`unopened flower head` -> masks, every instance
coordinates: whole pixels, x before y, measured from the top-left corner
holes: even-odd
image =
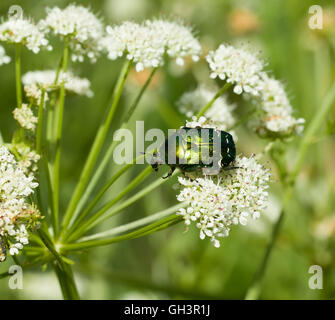
[[[186,225],[190,225],[193,221],[200,230],[200,238],[204,239],[206,236],[210,238],[216,248],[220,246],[220,238],[227,237],[232,226],[240,224],[245,226],[250,218],[256,219],[260,217],[260,213],[266,206],[268,198],[268,194],[267,190],[270,177],[270,172],[257,162],[253,156],[249,158],[238,156],[234,164],[239,168],[232,170],[224,170],[217,176],[202,176],[192,180],[183,177],[179,177],[179,182],[183,187],[177,198],[180,202],[184,202],[186,206],[179,210],[177,214],[183,216]]]
[[[216,93],[214,90],[207,89],[202,85],[195,90],[184,93],[181,97],[177,102],[180,111],[190,118],[196,114],[205,106],[212,100]],[[221,130],[226,130],[234,125],[235,121],[232,112],[235,108],[235,106],[228,103],[226,96],[221,96],[214,102],[210,109],[206,111],[204,115],[208,120],[212,121],[217,128]]]
[[[304,119],[301,118],[297,119],[292,116],[293,110],[284,88],[283,84],[279,81],[264,74],[263,79],[263,87],[260,98],[260,105],[262,113],[261,119],[251,122],[251,125],[255,127],[257,133],[263,136],[269,135],[276,136],[288,136],[294,134],[300,134],[304,127]]]
[[[34,83],[33,84],[24,86],[24,89],[26,96],[29,100],[32,103],[39,106],[41,103],[42,94],[42,90],[41,87]],[[44,102],[48,101],[49,100],[48,95],[45,91],[44,98]]]
[[[261,79],[263,72],[263,62],[255,55],[244,49],[239,49],[232,46],[231,45],[221,44],[217,50],[209,52],[207,59],[211,72],[211,78],[219,77],[221,80],[225,80],[234,85],[234,91],[236,94],[240,94],[244,92],[252,95],[253,96],[258,96],[262,89],[262,83]]]
[[[39,52],[41,48],[46,48],[50,50],[52,46],[48,45],[48,41],[45,36],[45,33],[40,30],[38,26],[28,19],[12,17],[6,21],[0,24],[0,41],[13,44],[20,44],[27,47],[27,48],[35,53]]]
[[[9,251],[11,255],[17,254],[19,250],[26,244],[28,243],[28,230],[35,226],[38,222],[40,215],[38,210],[34,204],[30,204],[26,200],[33,192],[33,190],[39,185],[33,181],[34,177],[25,175],[21,167],[16,161],[14,157],[6,147],[2,146],[0,149],[0,236],[5,238],[10,250]]]
[[[88,79],[75,76],[72,72],[60,73],[57,81],[55,84],[56,76],[56,71],[52,70],[46,70],[42,71],[30,71],[23,75],[22,80],[25,87],[27,86],[31,88],[25,88],[25,91],[29,93],[30,90],[30,96],[34,96],[34,92],[37,98],[41,92],[40,88],[42,87],[49,91],[63,83],[66,90],[72,93],[80,95],[85,95],[88,97],[92,97],[93,93],[90,88],[90,82]],[[37,85],[39,91],[35,91]]]
[[[11,58],[10,57],[6,55],[5,49],[0,45],[0,66],[4,64],[8,64],[11,60]]]
[[[14,117],[17,122],[19,123],[22,128],[32,131],[35,131],[38,120],[34,115],[33,111],[29,108],[27,104],[22,104],[21,108],[16,108],[13,112]]]
[[[98,41],[103,37],[104,31],[102,22],[88,9],[80,5],[71,4],[64,9],[61,9],[57,7],[47,9],[47,17],[43,20],[40,21],[40,25],[43,30],[50,30],[57,36],[59,36],[64,39],[69,38],[69,45],[72,51],[72,60],[82,62],[86,55],[93,63],[100,56],[101,47]]]
[[[120,25],[111,27],[107,26],[107,36],[100,41],[107,52],[110,59],[114,60],[126,53],[129,60],[133,60],[136,65],[136,70],[141,71],[145,68],[157,67],[163,65],[164,61],[163,59],[165,51],[171,57],[176,59],[178,64],[183,64],[183,59],[187,56],[193,57],[193,60],[197,61],[201,52],[201,48],[199,43],[193,36],[189,29],[177,23],[161,20],[156,20],[152,21],[148,20],[141,24],[127,21]]]

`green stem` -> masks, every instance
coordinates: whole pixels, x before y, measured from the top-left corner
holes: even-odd
[[[79,299],[79,296],[74,279],[71,267],[66,263],[65,263],[68,259],[62,257],[57,251],[52,240],[46,232],[42,228],[38,230],[40,238],[49,251],[54,256],[55,260],[53,263],[53,266],[61,287],[64,299],[71,299],[75,300]]]
[[[105,215],[104,215],[95,221],[95,222],[91,227],[90,225],[90,229],[94,227],[96,225],[110,218],[121,211],[122,210],[128,207],[149,193],[153,190],[167,181],[167,179],[162,179],[162,178],[155,181],[128,199],[124,201],[119,205]],[[178,173],[175,171],[174,175]]]
[[[245,299],[248,300],[253,300],[258,299],[259,296],[261,291],[261,287],[262,281],[265,275],[265,271],[266,271],[271,253],[275,245],[280,229],[284,216],[284,211],[281,211],[281,212],[273,228],[271,238],[269,243],[266,249],[259,268],[255,276],[253,283],[247,291]]]
[[[65,85],[63,82],[61,85],[58,109],[57,127],[56,138],[56,147],[54,163],[53,170],[53,215],[52,219],[55,236],[57,236],[59,231],[59,192],[60,188],[59,184],[60,174],[60,167],[61,147],[61,143],[63,124],[64,109],[65,97]],[[64,74],[67,70],[68,54],[69,56],[68,38],[65,41],[63,57],[62,62],[62,70]]]
[[[44,108],[45,90],[43,87],[41,95],[41,99],[38,112],[38,123],[36,133],[36,152],[39,154],[41,154],[41,150],[43,131],[43,124]]]
[[[282,169],[281,164],[276,161],[280,176],[282,177],[283,186],[285,191],[281,214],[280,215],[273,228],[272,236],[269,244],[265,252],[262,262],[252,285],[248,290],[246,295],[246,299],[257,299],[260,293],[262,280],[263,280],[270,256],[276,242],[285,212],[293,192],[293,188],[297,177],[303,165],[308,148],[312,141],[314,136],[323,124],[328,112],[334,104],[335,96],[335,82],[326,95],[321,104],[321,106],[306,131],[298,151],[298,156],[293,171],[286,178],[286,168]]]
[[[54,122],[55,114],[55,108],[58,90],[54,90],[51,95],[49,106],[47,110],[47,137],[48,145],[49,159],[53,159],[54,158],[54,154],[55,132],[56,132],[55,127],[55,120]],[[63,61],[63,55],[59,62],[57,69],[56,74],[54,81],[54,85],[57,85],[59,78],[60,73],[62,69]]]
[[[220,96],[233,84],[229,83],[226,83],[215,95],[209,103],[201,109],[197,115],[197,118],[199,118],[205,114],[206,112]]]
[[[150,83],[157,69],[158,68],[153,68],[149,76],[138,94],[135,99],[128,111],[123,122],[125,124],[127,124],[137,107],[143,95]]]
[[[227,131],[233,130],[235,129],[247,121],[251,116],[255,114],[258,109],[259,108],[255,107],[252,109],[243,116],[242,117],[239,121],[237,121],[234,125],[230,127]]]
[[[172,214],[176,212],[181,208],[185,207],[187,205],[184,203],[179,203],[179,204],[141,219],[119,226],[109,230],[85,237],[80,239],[81,242],[109,237],[122,234],[126,232],[140,228],[155,222]]]
[[[73,233],[68,242],[78,239],[82,235],[90,230],[97,225],[110,218],[137,201],[165,182],[168,180],[166,179],[160,179],[155,181],[128,199],[124,201],[119,205],[114,208],[109,212],[105,215],[102,215],[109,210],[115,203],[114,199],[109,203],[104,206],[96,215],[101,216],[93,220],[94,215],[89,226],[87,222],[87,227],[79,230]],[[176,170],[174,174],[178,173]],[[122,194],[118,195],[121,196]]]
[[[88,181],[90,177],[103,143],[110,127],[113,117],[117,107],[124,87],[125,81],[127,77],[131,67],[133,61],[126,61],[121,71],[119,78],[115,87],[113,96],[114,96],[112,104],[109,110],[104,122],[100,127],[95,138],[93,145],[89,154],[83,170],[76,188],[72,197],[70,203],[66,212],[64,218],[62,225],[62,229],[64,232],[67,228],[74,214],[77,205],[84,191]]]
[[[74,279],[73,273],[71,268],[70,266],[63,263],[61,264],[60,264],[56,262],[52,264],[54,265],[53,266],[56,274],[62,291],[63,296],[65,300],[79,300],[80,298]]]
[[[21,44],[16,44],[16,49],[15,64],[16,82],[16,89],[17,107],[20,108],[21,108],[22,104],[22,98],[21,79]]]
[[[55,248],[51,238],[49,236],[41,227],[38,231],[38,233],[40,237],[44,244],[50,252],[54,257],[57,262],[61,265],[63,264],[63,262],[62,258]]]
[[[149,166],[141,172],[121,193],[105,205],[83,224],[78,228],[73,228],[76,230],[75,231],[71,233],[69,231],[70,237],[66,240],[68,240],[68,242],[79,237],[90,229],[97,224],[96,223],[96,222],[98,218],[99,218],[109,209],[116,203],[125,196],[141,182],[152,172],[152,168]]]
[[[103,246],[122,241],[141,237],[157,231],[170,226],[171,225],[180,222],[182,219],[182,217],[175,215],[173,215],[168,217],[149,225],[127,234],[112,238],[108,239],[87,241],[78,243],[68,244],[64,244],[61,249],[63,252],[81,250],[93,247]]]
[[[72,220],[70,224],[71,227],[68,233],[71,234],[72,232],[83,220],[91,211],[93,209],[103,196],[118,179],[130,168],[136,164],[137,160],[144,157],[143,155],[139,156],[140,157],[135,158],[131,164],[128,164],[123,167],[117,172],[111,178],[100,191],[93,200],[86,208],[83,212],[74,215]],[[78,216],[80,217],[76,220],[75,220]]]
[[[86,203],[89,197],[92,193],[94,189],[102,175],[109,162],[117,143],[116,141],[113,141],[108,148],[102,160],[97,168],[94,173],[84,193],[79,202],[75,211],[74,218],[78,215]],[[145,83],[136,97],[134,101],[129,109],[125,118],[121,126],[121,129],[126,128],[130,119],[137,107],[144,93],[148,87],[157,69],[158,68],[154,68],[151,72]]]
[[[313,143],[313,138],[314,136],[325,121],[326,116],[334,104],[335,98],[335,81],[321,103],[320,107],[317,111],[312,121],[306,130],[298,152],[298,157],[293,170],[290,177],[290,183],[294,183],[296,178],[300,171],[311,143]]]

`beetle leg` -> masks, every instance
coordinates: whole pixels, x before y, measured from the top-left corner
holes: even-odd
[[[164,179],[165,179],[171,176],[175,170],[175,167],[171,167],[171,168],[167,175],[162,177]]]

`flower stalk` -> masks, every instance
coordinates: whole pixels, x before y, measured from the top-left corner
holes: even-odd
[[[15,64],[16,84],[16,92],[17,104],[17,108],[20,108],[22,105],[22,98],[21,79],[21,43],[20,45],[19,43],[15,45]]]
[[[208,103],[208,104],[203,107],[197,114],[197,118],[199,118],[205,114],[211,107],[216,100],[229,88],[230,88],[232,84],[227,82],[215,95]]]
[[[116,141],[113,141],[108,148],[101,161],[97,167],[94,173],[87,186],[87,187],[80,200],[75,211],[75,213],[72,220],[74,220],[82,209],[86,203],[90,195],[93,191],[96,185],[101,177],[109,162],[111,158],[117,143]],[[126,128],[131,118],[139,103],[150,83],[153,77],[157,70],[157,68],[153,68],[150,74],[131,106],[127,112],[126,116],[120,128],[122,129]]]
[[[62,224],[62,230],[65,231],[70,223],[73,215],[75,211],[76,207],[79,202],[83,192],[91,175],[93,169],[102,146],[111,124],[112,120],[120,99],[124,86],[125,82],[130,70],[132,63],[131,59],[130,61],[126,61],[122,69],[114,91],[113,97],[113,101],[104,122],[100,127],[97,134],[86,162],[77,186],[72,197],[69,205],[64,217]]]
[[[64,111],[65,97],[65,85],[63,82],[61,85],[60,92],[57,117],[56,134],[56,147],[54,163],[53,170],[53,215],[52,219],[53,223],[53,227],[55,235],[58,235],[59,231],[59,194],[60,186],[59,187],[60,172],[61,145],[63,124]],[[69,54],[69,40],[65,39],[64,49],[62,63],[62,71],[65,73],[67,69],[68,58]]]

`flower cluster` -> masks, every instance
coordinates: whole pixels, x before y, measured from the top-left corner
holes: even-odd
[[[268,76],[264,70],[264,63],[256,56],[244,49],[239,49],[229,45],[222,44],[216,51],[212,51],[208,54],[207,59],[210,68],[212,72],[210,77],[214,78],[218,77],[223,80],[234,85],[234,93],[239,94],[243,93],[249,98],[251,97],[259,112],[257,113],[260,117],[250,122],[251,125],[260,136],[281,137],[287,137],[294,134],[300,134],[303,128],[304,119],[297,119],[292,116],[293,111],[283,86],[279,81]]]
[[[47,17],[43,20],[40,21],[39,26],[45,31],[52,31],[57,36],[59,36],[64,39],[67,38],[69,41],[69,45],[72,51],[72,57],[73,61],[78,61],[83,62],[85,55],[93,62],[95,62],[101,51],[101,47],[98,41],[103,37],[104,31],[102,22],[88,9],[82,6],[72,4],[63,9],[56,7],[47,10]]]
[[[41,90],[42,87],[48,91],[50,91],[56,88],[61,84],[64,83],[65,88],[68,92],[80,95],[84,95],[88,97],[92,97],[93,93],[90,87],[91,83],[88,79],[75,76],[72,72],[60,73],[58,79],[57,83],[55,83],[56,77],[56,71],[52,70],[46,70],[42,71],[30,71],[23,75],[22,80],[25,90],[27,96],[34,99],[38,105],[40,100],[42,91]]]
[[[18,162],[18,166],[20,166],[26,176],[33,176],[36,172],[38,169],[38,163],[40,159],[40,155],[35,152],[28,144],[24,143],[19,143],[18,142],[11,144],[7,144],[7,146],[10,151],[11,152],[16,155],[16,159]]]
[[[37,117],[34,116],[33,112],[30,107],[26,104],[22,104],[21,108],[16,108],[13,112],[14,117],[15,119],[20,125],[23,128],[34,132],[36,128],[36,125],[38,121]]]
[[[262,83],[261,78],[263,71],[264,63],[255,55],[244,49],[236,48],[230,45],[221,44],[216,51],[210,51],[207,58],[211,72],[211,78],[215,79],[217,77],[234,85],[234,91],[236,94],[240,94],[244,92],[252,95],[253,96],[258,96],[262,89]]]
[[[4,64],[8,64],[11,60],[11,58],[10,57],[6,55],[5,49],[0,45],[0,66]]]
[[[206,105],[212,100],[216,93],[215,91],[205,88],[204,86],[200,86],[195,90],[184,93],[181,97],[177,102],[177,104],[181,112],[190,118],[196,114]],[[231,112],[235,109],[235,105],[229,104],[225,96],[221,96],[214,102],[210,109],[205,112],[204,116],[210,121],[220,130],[226,130],[234,125],[235,120]]]
[[[49,50],[53,49],[48,45],[48,41],[45,36],[44,32],[41,31],[38,26],[28,19],[12,17],[6,21],[0,24],[0,41],[13,44],[20,44],[27,47],[27,48],[35,53],[39,52],[41,48],[46,48]]]
[[[215,247],[219,247],[220,243],[219,239],[223,237],[227,237],[232,226],[237,224],[246,225],[250,217],[254,219],[259,218],[261,212],[266,206],[268,195],[267,189],[270,178],[270,174],[269,170],[264,168],[252,157],[248,158],[238,156],[234,164],[238,169],[223,171],[217,176],[213,177],[199,177],[193,180],[181,177],[179,177],[179,182],[183,187],[181,191],[177,197],[178,201],[186,203],[186,207],[179,209],[177,214],[183,216],[186,225],[190,225],[193,221],[200,230],[200,238],[204,239],[206,236],[210,238]]]
[[[293,110],[285,91],[282,83],[275,79],[264,75],[263,78],[263,88],[262,93],[259,99],[262,116],[251,123],[251,126],[254,127],[257,133],[262,136],[267,136],[267,135],[283,137],[295,134],[299,134],[303,131],[305,119],[301,118],[297,119],[292,116]]]
[[[22,169],[18,164],[13,156],[6,147],[2,146],[0,149],[0,236],[5,242],[6,247],[8,247],[11,255],[18,254],[19,250],[23,248],[23,245],[28,244],[28,231],[37,225],[40,217],[40,213],[34,204],[30,204],[26,200],[33,192],[33,190],[39,185],[33,181],[33,176],[27,177],[24,173]]]
[[[114,60],[126,53],[127,59],[135,61],[137,71],[141,71],[145,68],[156,67],[163,65],[163,59],[165,53],[172,58],[176,59],[176,62],[181,66],[184,62],[184,58],[191,56],[194,61],[198,61],[201,51],[201,47],[199,41],[192,35],[192,30],[180,23],[157,19],[152,21],[148,20],[141,24],[130,22],[125,22],[120,25],[107,27],[107,36],[101,40],[101,44],[107,52],[110,59]]]

